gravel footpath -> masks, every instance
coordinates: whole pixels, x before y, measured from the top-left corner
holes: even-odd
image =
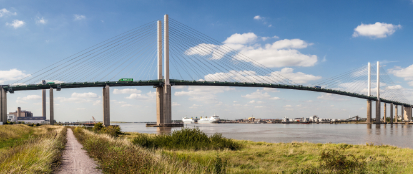
[[[86,151],[82,149],[83,146],[78,142],[74,135],[72,130],[71,129],[67,129],[67,142],[63,155],[62,165],[61,165],[59,170],[55,173],[63,174],[70,173],[83,174],[81,173],[90,174],[99,174],[103,172],[97,168],[97,163],[93,159],[88,156]]]

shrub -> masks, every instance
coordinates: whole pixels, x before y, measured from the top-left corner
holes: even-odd
[[[99,122],[95,124],[92,130],[96,132],[100,131],[104,128],[103,123]]]
[[[121,134],[122,134],[121,130],[119,126],[110,126],[106,127],[100,130],[104,133],[109,135],[113,137],[117,137]]]
[[[335,173],[352,173],[356,171],[360,172],[364,170],[366,165],[366,162],[361,158],[363,157],[356,157],[353,155],[345,155],[344,152],[346,150],[336,150],[332,149],[334,150],[325,150],[320,153],[320,167],[327,169]]]
[[[241,145],[235,142],[231,139],[224,138],[221,134],[215,134],[209,137],[203,132],[197,128],[192,129],[188,128],[184,128],[173,132],[169,135],[158,135],[151,137],[145,134],[140,134],[132,140],[132,143],[139,145],[143,147],[150,148],[181,149],[191,149],[195,150],[206,149],[225,149],[236,150],[241,148]]]

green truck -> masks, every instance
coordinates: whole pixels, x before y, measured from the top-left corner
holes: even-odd
[[[55,82],[47,82],[47,84],[55,84]]]
[[[132,82],[133,80],[133,78],[122,78],[118,80],[121,81],[128,81]]]

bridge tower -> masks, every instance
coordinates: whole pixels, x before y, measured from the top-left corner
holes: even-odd
[[[161,21],[157,21],[157,42],[158,72],[158,79],[164,82],[156,87],[156,102],[157,122],[157,126],[164,127],[171,123],[171,85],[169,79],[169,24],[168,15],[164,15],[164,49],[162,52],[162,31]],[[162,53],[164,52],[163,56],[164,60],[164,69],[165,77],[162,76]]]
[[[381,109],[380,92],[380,64],[378,60],[377,63],[377,82],[376,80],[377,86],[377,93],[376,110],[376,119],[375,123],[378,124],[380,123],[381,113]]]
[[[0,87],[0,122],[7,123],[7,90],[5,90],[1,85]]]
[[[371,121],[372,115],[371,116],[372,111],[372,100],[369,100],[368,98],[367,103],[367,123],[372,123],[372,119]],[[368,96],[371,96],[371,66],[369,61],[368,66]]]

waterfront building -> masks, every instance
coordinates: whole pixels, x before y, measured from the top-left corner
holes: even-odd
[[[33,113],[30,111],[21,110],[21,109],[19,106],[15,112],[9,112],[9,114],[12,114],[17,117],[33,117]]]

